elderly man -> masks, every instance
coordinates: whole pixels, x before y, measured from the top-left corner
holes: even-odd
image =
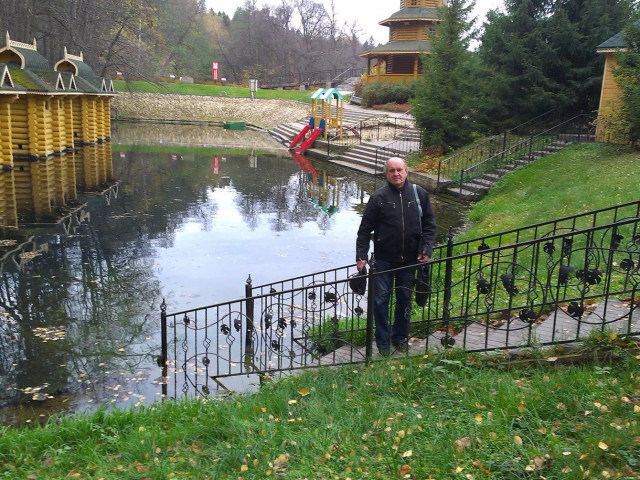
[[[385,356],[391,354],[391,348],[405,352],[407,348],[409,324],[411,313],[411,301],[410,278],[415,273],[413,269],[394,270],[399,268],[427,262],[432,252],[436,233],[435,219],[427,192],[421,187],[407,182],[408,171],[405,161],[398,157],[392,157],[385,164],[385,175],[388,183],[373,193],[368,202],[357,234],[356,249],[356,259],[358,272],[367,264],[371,235],[373,231],[375,267],[377,272],[384,272],[375,277],[374,317],[375,321],[375,339],[379,352]],[[395,292],[394,324],[390,327],[388,319],[389,313],[389,300],[393,287]]]

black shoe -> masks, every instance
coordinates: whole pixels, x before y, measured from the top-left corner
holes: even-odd
[[[408,352],[408,342],[403,342],[401,343],[394,343],[392,344],[394,348],[394,352],[397,352],[404,353]]]
[[[389,346],[379,346],[378,344],[377,348],[380,355],[386,357],[390,356],[391,353],[390,350]]]

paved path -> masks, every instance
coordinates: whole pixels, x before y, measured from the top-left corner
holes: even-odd
[[[540,323],[530,325],[517,318],[510,321],[497,328],[492,328],[476,323],[471,324],[466,329],[452,337],[455,341],[453,348],[463,348],[467,351],[492,350],[516,350],[552,342],[571,342],[586,338],[594,331],[613,332],[619,335],[640,332],[640,305],[632,309],[627,301],[609,300],[599,304],[579,322],[559,309]],[[445,332],[436,332],[428,338],[428,348],[426,339],[414,338],[410,339],[408,353],[394,352],[391,357],[423,355],[427,352],[439,352],[445,350],[441,341]],[[364,361],[366,348],[347,345],[322,358],[321,364],[326,365]],[[373,359],[382,358],[374,348]]]

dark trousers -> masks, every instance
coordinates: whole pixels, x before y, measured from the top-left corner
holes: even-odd
[[[411,315],[411,278],[416,272],[412,269],[407,269],[395,272],[383,272],[413,264],[414,262],[397,263],[376,259],[375,268],[378,273],[375,278],[374,318],[375,322],[375,340],[379,349],[388,349],[390,345],[397,346],[408,341],[409,322]],[[395,302],[393,324],[389,326],[389,304],[392,288],[395,294]]]

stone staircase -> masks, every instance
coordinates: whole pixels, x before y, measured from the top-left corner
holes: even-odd
[[[463,183],[459,186],[451,186],[441,190],[445,193],[468,201],[476,201],[490,190],[499,178],[521,166],[526,165],[538,159],[558,151],[574,142],[569,139],[561,139],[555,142],[533,152],[532,151],[531,157],[527,156],[520,157],[511,163],[496,169],[479,177]]]

